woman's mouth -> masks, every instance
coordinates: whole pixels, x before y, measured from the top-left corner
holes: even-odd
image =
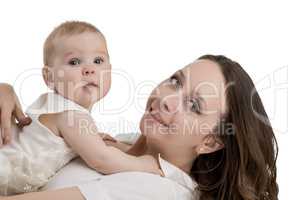
[[[166,127],[168,127],[168,124],[163,121],[159,115],[156,115],[150,112],[149,114],[154,121]]]

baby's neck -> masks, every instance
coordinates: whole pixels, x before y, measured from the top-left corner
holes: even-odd
[[[67,97],[61,94],[59,94],[55,89],[53,92],[58,95],[62,96],[64,98],[74,102],[75,103],[79,105],[84,108],[90,112],[91,112],[92,109],[95,104],[96,103],[88,103],[90,104],[86,103],[86,104],[75,101],[77,100],[70,99]]]
[[[69,98],[64,95],[60,94],[55,90],[54,89],[54,93],[58,95],[62,96],[62,97],[74,102],[75,103],[79,105],[84,108],[90,112],[91,112],[91,111],[93,107],[96,102],[87,103],[83,103]]]
[[[86,105],[75,102],[76,103],[78,104],[90,112],[91,112],[91,111],[93,107],[94,103],[91,105]]]

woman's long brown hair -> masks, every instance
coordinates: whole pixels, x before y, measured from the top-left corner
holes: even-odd
[[[200,200],[208,200],[212,199],[221,200],[278,200],[278,187],[276,181],[276,161],[278,152],[278,148],[275,136],[261,100],[251,79],[238,63],[231,60],[224,56],[204,55],[198,59],[206,59],[214,62],[218,64],[224,76],[227,85],[226,92],[227,112],[222,118],[219,125],[215,128],[216,132],[224,144],[224,148],[214,153],[199,155],[193,164],[191,174],[198,183],[198,189],[200,192]]]

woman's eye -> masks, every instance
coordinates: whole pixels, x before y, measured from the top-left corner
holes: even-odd
[[[104,62],[105,61],[101,58],[96,58],[94,61],[95,64],[100,64]]]
[[[198,114],[201,114],[200,107],[199,103],[195,100],[189,100],[189,106],[192,112],[194,112]]]
[[[78,65],[80,64],[80,60],[78,58],[75,58],[71,59],[68,63],[68,64],[73,66]]]
[[[169,81],[171,85],[175,86],[176,90],[177,89],[181,87],[181,83],[179,79],[175,76],[171,76],[173,77],[170,77]]]

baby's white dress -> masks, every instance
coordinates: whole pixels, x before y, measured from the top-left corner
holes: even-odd
[[[15,124],[13,127],[13,138],[10,144],[6,145],[0,149],[0,195],[9,195],[27,192],[37,191],[41,187],[45,185],[53,175],[77,155],[65,142],[62,138],[52,133],[49,129],[39,122],[39,117],[41,114],[52,113],[57,113],[70,110],[77,111],[90,115],[89,111],[74,102],[63,97],[55,93],[47,93],[40,96],[26,111],[27,115],[31,117],[32,123],[28,126],[24,127],[22,131],[17,128]]]

